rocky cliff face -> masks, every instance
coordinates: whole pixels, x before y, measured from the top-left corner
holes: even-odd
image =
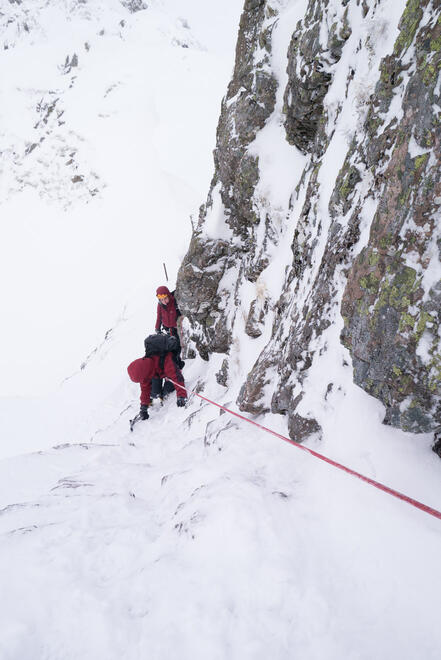
[[[441,290],[440,268],[441,242],[440,224],[441,188],[440,112],[441,18],[428,20],[427,3],[409,2],[400,22],[401,31],[392,53],[382,61],[374,96],[370,102],[364,135],[354,145],[352,160],[358,171],[364,166],[374,174],[372,194],[378,199],[378,207],[372,222],[368,241],[352,264],[342,303],[342,313],[346,323],[341,338],[352,353],[355,383],[383,401],[387,410],[386,420],[391,424],[412,431],[430,430],[441,423],[441,356],[440,352]],[[398,98],[401,106],[398,115],[392,116],[391,108]],[[413,43],[412,56],[407,55]]]
[[[393,8],[385,1],[306,0],[298,2],[246,0],[240,24],[234,73],[224,100],[218,127],[214,178],[178,278],[177,295],[190,324],[189,336],[204,359],[220,353],[221,365],[216,378],[228,388],[239,375],[243,383],[237,400],[242,410],[254,413],[267,411],[287,415],[290,436],[298,440],[320,429],[320,401],[309,396],[309,387],[319,387],[323,404],[339,384],[338,370],[352,362],[354,382],[385,405],[385,423],[415,432],[435,430],[441,423],[441,185],[440,181],[441,59],[441,9],[439,0],[397,0]],[[248,359],[241,362],[239,345],[244,334],[249,338]],[[340,360],[332,373],[327,368],[330,352]]]

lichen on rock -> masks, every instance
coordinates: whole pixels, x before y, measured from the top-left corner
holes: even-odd
[[[441,426],[441,281],[441,239],[439,217],[441,205],[441,97],[441,23],[438,9],[428,0],[402,2],[403,16],[390,18],[381,3],[309,0],[305,13],[287,40],[285,89],[277,89],[282,78],[273,71],[272,48],[281,6],[264,0],[246,0],[241,18],[234,71],[221,111],[214,154],[215,170],[210,190],[178,277],[178,295],[183,312],[190,318],[191,337],[205,360],[214,351],[225,355],[215,379],[228,388],[231,354],[239,333],[245,333],[256,350],[254,363],[244,376],[237,402],[241,409],[252,414],[270,412],[286,416],[290,436],[298,441],[320,431],[320,415],[308,403],[308,378],[326,351],[332,328],[344,321],[341,340],[351,355],[355,383],[385,404],[385,422],[412,432],[426,432]],[[302,159],[303,170],[295,173],[290,204],[283,220],[283,232],[274,231],[274,219],[279,211],[256,195],[264,165],[250,146],[277,107],[287,141]],[[279,294],[273,292],[262,301],[253,291],[281,253],[285,261]],[[370,63],[367,86],[351,61],[364,57]],[[345,140],[337,134],[349,125],[340,120],[345,113],[354,118]],[[218,233],[212,231],[214,209],[222,209]],[[246,306],[241,307],[240,291],[247,291]],[[278,250],[281,235],[289,250]],[[361,24],[363,38],[354,39]],[[398,25],[398,38],[390,38]],[[328,397],[325,381],[323,397]]]

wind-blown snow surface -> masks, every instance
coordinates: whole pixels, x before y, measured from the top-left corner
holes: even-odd
[[[230,0],[221,8],[205,8],[200,0],[147,2],[148,9],[131,14],[118,0],[72,1],[25,0],[2,7],[0,110],[2,232],[0,268],[4,317],[2,324],[2,350],[0,394],[33,394],[52,390],[67,374],[72,373],[118,318],[130,295],[152,301],[156,286],[164,280],[163,261],[174,279],[191,232],[190,214],[195,213],[207,191],[212,172],[212,151],[221,98],[231,73],[241,0]]]
[[[212,152],[221,99],[232,71],[241,0],[230,0],[212,8],[201,0],[156,0],[152,2],[24,0],[1,7],[0,14],[0,173],[0,289],[3,311],[0,332],[0,456],[50,445],[75,414],[70,401],[43,396],[56,392],[62,380],[79,370],[99,345],[112,343],[112,334],[121,323],[136,329],[120,364],[115,357],[112,382],[121,375],[121,365],[141,351],[143,336],[154,327],[155,288],[164,282],[165,261],[172,287],[191,232],[190,215],[196,216],[212,176]],[[149,8],[132,14],[122,5],[143,6]],[[100,390],[87,401],[93,404],[105,393]]]
[[[41,30],[33,23],[14,40],[9,25],[0,110],[3,159],[2,218],[2,283],[7,317],[1,344],[9,348],[1,369],[4,394],[50,390],[57,377],[70,377],[43,402],[22,398],[3,400],[2,454],[10,456],[0,462],[0,660],[170,660],[236,660],[438,659],[441,637],[439,625],[441,526],[440,522],[217,410],[193,397],[187,409],[176,409],[174,395],[130,434],[127,421],[138,409],[138,387],[127,380],[125,366],[142,352],[142,339],[154,322],[153,288],[162,281],[162,260],[167,260],[173,278],[189,232],[188,216],[205,196],[212,170],[211,156],[220,97],[230,74],[239,3],[206,8],[206,2],[148,2],[149,9],[129,15],[118,2],[51,3]],[[330,407],[324,441],[313,448],[436,508],[441,501],[438,458],[430,452],[429,437],[418,438],[381,426],[382,405],[353,386],[350,365],[341,373],[348,404]],[[42,125],[43,146],[22,155],[33,134],[35,101],[43,89],[60,94],[66,124]],[[212,356],[209,365],[188,361],[184,373],[191,386],[219,368],[223,356]],[[203,394],[234,407],[237,390],[225,390],[210,378]],[[96,195],[71,182],[76,173],[97,184]],[[59,151],[74,146],[76,159],[65,173]],[[239,339],[243,363],[253,362],[244,333]],[[63,74],[66,55],[78,51],[78,66]],[[284,419],[270,415],[262,422],[283,433]],[[68,8],[72,30],[56,39]],[[14,11],[46,6],[23,1]],[[29,117],[18,114],[25,98],[29,100]],[[31,447],[43,451],[11,456]],[[37,47],[41,64],[32,68]]]
[[[1,536],[2,596],[0,655],[4,660],[53,659],[207,659],[391,659],[438,658],[440,638],[438,619],[441,578],[438,568],[441,543],[440,522],[330,469],[282,442],[243,427],[244,422],[213,420],[213,410],[206,406],[197,417],[169,402],[130,434],[126,415],[116,417],[113,425],[95,437],[93,443],[61,446],[46,452],[5,460],[0,465]]]

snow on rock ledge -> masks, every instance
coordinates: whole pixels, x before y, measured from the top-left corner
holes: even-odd
[[[241,21],[234,74],[222,106],[218,129],[213,182],[178,278],[178,298],[191,326],[190,334],[204,360],[214,352],[226,354],[217,380],[228,388],[233,383],[228,371],[241,369],[242,386],[237,400],[242,410],[254,413],[270,411],[287,416],[290,437],[300,440],[321,429],[323,413],[319,404],[344,386],[342,372],[352,358],[355,383],[385,404],[385,423],[415,432],[429,432],[441,424],[441,382],[440,329],[441,325],[440,132],[440,11],[428,2],[375,3],[310,0],[302,3],[246,0]],[[268,126],[284,126],[285,132],[272,130],[271,149],[275,159],[290,145],[296,160],[290,174],[290,191],[285,205],[277,206],[259,187],[267,166],[256,145]],[[242,360],[235,347],[245,335],[254,358]],[[332,374],[319,367],[329,354],[337,356]]]

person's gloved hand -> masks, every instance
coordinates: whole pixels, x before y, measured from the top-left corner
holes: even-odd
[[[158,334],[162,334],[162,330],[159,328],[160,329],[155,329],[155,333]]]
[[[149,417],[148,410],[148,406],[145,404],[141,404],[140,409],[140,413],[139,413],[142,420],[147,420]]]
[[[185,406],[187,402],[187,398],[185,397],[177,397],[177,406],[179,407],[183,407]]]

